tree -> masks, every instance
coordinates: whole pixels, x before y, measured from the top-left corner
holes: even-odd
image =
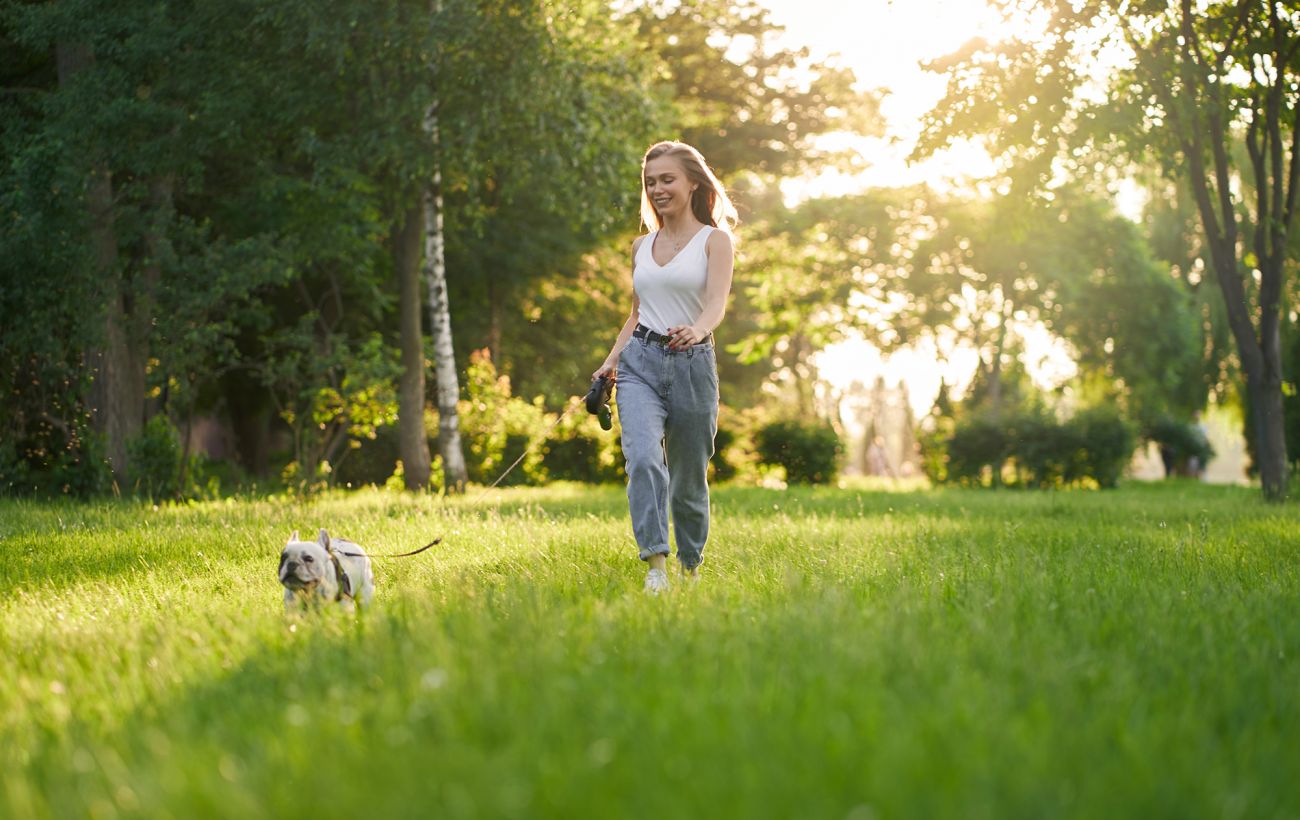
[[[838,131],[874,134],[884,126],[878,115],[879,94],[856,90],[853,71],[827,62],[813,63],[807,50],[780,48],[773,42],[782,29],[771,22],[768,11],[757,0],[645,0],[626,10],[638,26],[638,40],[657,52],[655,79],[677,108],[681,138],[697,147],[727,181],[745,172],[768,178],[791,175],[831,160],[847,161],[846,157],[827,153],[814,146],[815,136]]]
[[[1091,176],[1118,161],[1156,161],[1170,177],[1184,180],[1191,190],[1246,382],[1247,400],[1253,414],[1262,489],[1267,500],[1285,499],[1288,480],[1282,399],[1283,383],[1279,324],[1288,248],[1300,172],[1300,21],[1291,5],[1277,0],[1243,0],[1195,5],[1189,0],[995,0],[1007,17],[1044,12],[1047,26],[1037,41],[974,42],[930,67],[949,76],[948,94],[928,116],[918,155],[925,155],[957,137],[987,136],[992,153],[1045,187],[1062,175]],[[1124,66],[1101,78],[1095,55],[1104,52],[1124,54]],[[1231,150],[1235,139],[1245,140],[1248,161],[1238,163]],[[1246,199],[1241,181],[1249,176],[1255,196]],[[1088,92],[1100,81],[1105,95]]]
[[[768,362],[776,379],[792,386],[800,413],[808,415],[815,413],[815,353],[843,338],[846,330],[855,324],[857,298],[880,279],[880,269],[896,239],[890,209],[895,197],[891,191],[878,191],[860,195],[809,200],[792,209],[772,207],[752,230],[756,236],[739,248],[740,263],[748,272],[733,297],[739,308],[731,320],[743,337],[729,348],[743,363]]]
[[[1004,382],[1003,373],[1008,347],[1023,347],[1023,340],[1014,337],[1030,323],[1038,323],[1073,346],[1080,370],[1109,384],[1129,416],[1148,421],[1180,401],[1178,389],[1196,365],[1195,316],[1188,296],[1151,254],[1137,227],[1116,214],[1109,203],[1084,190],[1062,185],[1048,202],[1011,192],[988,201],[936,200],[919,215],[931,227],[912,255],[907,274],[891,286],[907,298],[892,324],[907,337],[944,328],[981,352],[981,380],[992,410],[998,407]],[[1163,363],[1151,369],[1151,360]]]

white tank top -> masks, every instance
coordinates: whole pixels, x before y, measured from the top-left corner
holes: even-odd
[[[634,261],[633,285],[640,302],[638,322],[656,333],[666,335],[670,327],[693,324],[703,311],[707,274],[706,244],[709,236],[716,228],[704,226],[689,240],[666,265],[657,264],[653,256],[653,245],[659,231],[648,234],[641,242]]]

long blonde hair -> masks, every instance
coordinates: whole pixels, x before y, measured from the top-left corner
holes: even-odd
[[[737,213],[722,184],[711,170],[698,150],[688,144],[672,141],[663,141],[650,146],[643,159],[642,174],[641,219],[648,231],[662,228],[663,222],[648,194],[645,185],[645,168],[649,161],[667,155],[677,158],[682,164],[689,179],[698,185],[691,195],[691,209],[693,214],[701,223],[715,227],[732,235],[732,226],[737,220]]]

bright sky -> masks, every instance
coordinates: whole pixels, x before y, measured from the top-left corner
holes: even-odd
[[[948,54],[976,35],[999,40],[1008,26],[981,0],[764,0],[775,22],[785,27],[787,45],[808,47],[816,59],[835,54],[841,63],[854,71],[862,88],[888,88],[882,111],[887,121],[887,137],[859,142],[859,149],[871,167],[860,179],[831,174],[814,182],[809,193],[836,193],[858,189],[863,185],[896,185],[924,181],[936,183],[953,176],[982,176],[992,169],[986,154],[974,147],[966,148],[910,168],[905,161],[919,131],[919,119],[943,95],[943,78],[922,70],[920,62]]]
[[[892,186],[926,182],[942,189],[962,179],[986,177],[993,170],[990,159],[978,146],[962,146],[910,167],[905,161],[919,133],[920,117],[939,100],[945,87],[942,77],[923,71],[920,62],[948,54],[976,35],[997,41],[1030,21],[1009,26],[981,0],[762,0],[776,23],[786,28],[786,45],[809,48],[815,60],[836,54],[841,64],[853,69],[862,88],[888,88],[881,110],[887,122],[885,138],[852,141],[870,167],[855,177],[829,171],[814,179],[793,181],[785,187],[786,195],[798,199],[809,196],[844,194],[872,186]],[[829,348],[818,358],[822,377],[841,389],[857,379],[869,385],[881,373],[890,385],[906,379],[915,416],[928,412],[942,378],[963,388],[975,370],[976,358],[973,351],[952,351],[944,364],[931,343],[884,358],[865,342],[846,342]],[[1020,328],[1027,343],[1029,372],[1045,387],[1072,375],[1074,367],[1064,346],[1040,328]]]

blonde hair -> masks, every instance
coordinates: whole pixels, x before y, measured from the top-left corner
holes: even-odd
[[[701,223],[715,227],[732,235],[732,226],[737,220],[737,213],[722,184],[707,164],[698,150],[688,144],[672,141],[663,141],[650,146],[643,159],[642,174],[641,218],[647,230],[655,230],[663,227],[663,222],[648,194],[645,185],[645,169],[649,161],[664,156],[676,157],[682,164],[688,178],[699,186],[691,193],[691,209],[693,214]]]

